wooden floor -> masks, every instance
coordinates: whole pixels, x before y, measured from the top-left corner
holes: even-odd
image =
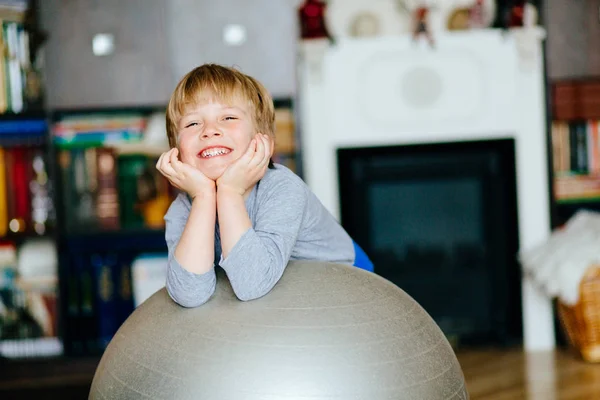
[[[582,361],[571,353],[560,349],[558,352],[526,354],[520,350],[457,350],[456,353],[466,379],[471,400],[600,400],[600,364],[589,364]],[[91,359],[71,360],[4,362],[0,359],[0,399],[4,400],[38,398],[49,400],[77,400],[86,398],[99,359]]]
[[[465,376],[471,400],[517,400],[521,399],[534,400],[600,400],[600,364],[590,364],[584,362],[570,352],[563,350],[539,353],[527,354],[520,350],[489,350],[483,351],[457,350],[457,355]]]

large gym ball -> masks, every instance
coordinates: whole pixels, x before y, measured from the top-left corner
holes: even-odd
[[[120,328],[107,348],[96,371],[89,399],[299,400],[403,400],[469,399],[462,371],[449,343],[431,317],[409,296],[395,285],[373,273],[349,266],[316,262],[290,262],[282,278],[269,294],[257,300],[242,302],[235,297],[225,275],[219,275],[216,293],[206,304],[190,310],[174,303],[163,288],[137,308]]]

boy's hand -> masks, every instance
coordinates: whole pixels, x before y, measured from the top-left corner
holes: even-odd
[[[173,186],[188,193],[190,197],[194,198],[200,194],[215,193],[215,182],[204,175],[200,170],[178,160],[178,149],[174,148],[167,152],[163,153],[157,162],[156,167],[161,174],[166,177]]]
[[[261,134],[257,134],[251,142],[246,152],[240,158],[230,165],[216,182],[217,186],[217,190],[231,191],[240,195],[244,195],[246,191],[262,178],[266,171],[273,152],[273,140],[269,136]]]

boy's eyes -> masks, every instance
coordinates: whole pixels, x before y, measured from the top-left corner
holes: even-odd
[[[238,117],[234,116],[227,116],[223,118],[223,120],[228,121],[232,120],[236,120],[239,119]],[[185,125],[185,128],[189,128],[190,127],[199,125],[199,123],[197,122],[190,122]]]

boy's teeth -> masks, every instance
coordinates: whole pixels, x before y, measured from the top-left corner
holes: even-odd
[[[230,152],[230,150],[225,148],[211,148],[202,152],[201,155],[203,157],[212,157],[228,153]]]

